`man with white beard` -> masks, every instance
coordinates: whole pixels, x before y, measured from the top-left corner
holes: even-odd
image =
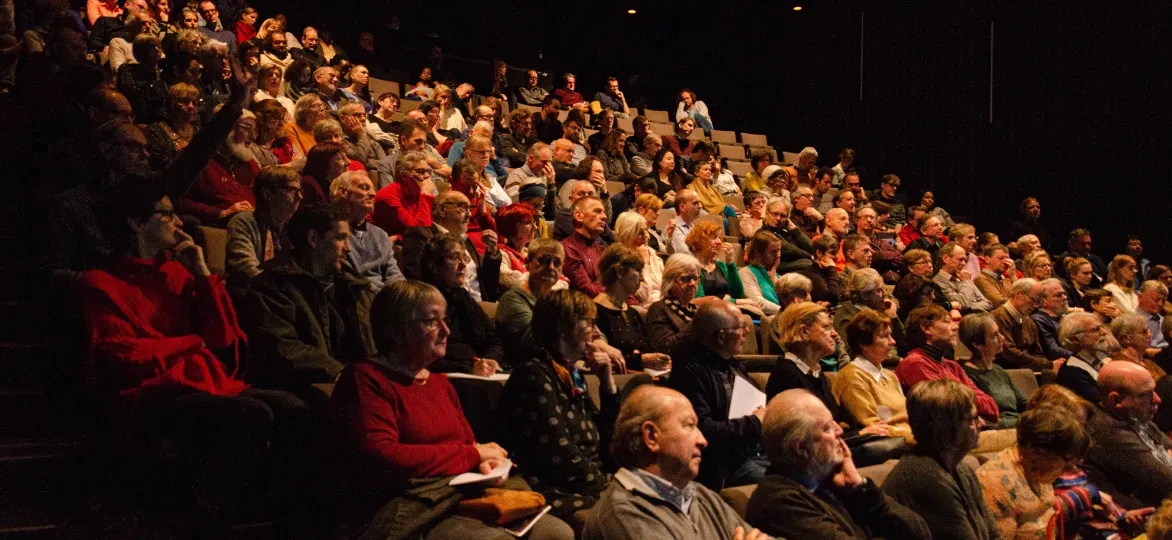
[[[775,538],[846,538],[867,539],[877,537],[911,539],[931,539],[928,527],[922,518],[881,491],[873,481],[860,475],[853,462],[850,450],[842,437],[843,431],[825,405],[811,393],[803,389],[792,389],[779,393],[768,404],[762,429],[764,447],[771,464],[748,502],[746,520]]]

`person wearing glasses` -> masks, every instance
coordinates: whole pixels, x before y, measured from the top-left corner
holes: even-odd
[[[515,88],[513,92],[516,102],[520,104],[539,107],[543,106],[543,102],[549,93],[546,89],[539,86],[539,74],[534,70],[528,70],[526,76],[526,83]]]
[[[533,333],[532,327],[533,309],[538,299],[551,291],[568,288],[568,283],[561,272],[565,253],[560,242],[547,238],[537,237],[527,243],[527,256],[525,260],[526,278],[522,285],[511,288],[500,297],[495,318],[498,332],[505,345],[506,356],[510,358],[529,358],[541,355],[543,350]]]
[[[204,21],[206,25],[198,27],[198,31],[209,38],[223,42],[229,46],[230,50],[230,54],[235,54],[237,45],[235,33],[225,28],[221,21],[220,13],[215,3],[210,0],[204,0],[198,4],[198,10],[200,15]]]
[[[413,279],[423,275],[423,257],[431,238],[443,234],[454,234],[463,237],[466,255],[463,286],[476,301],[495,302],[500,296],[500,270],[502,258],[498,244],[498,236],[494,230],[484,228],[480,233],[480,239],[483,249],[479,249],[468,234],[469,225],[474,208],[464,193],[452,188],[435,198],[432,225],[425,227],[411,227],[403,235],[404,274]]]
[[[446,353],[432,365],[431,371],[438,373],[459,372],[484,377],[492,376],[500,369],[503,358],[503,346],[492,321],[465,286],[466,272],[470,258],[466,250],[463,237],[455,233],[444,233],[432,237],[423,250],[420,266],[423,281],[436,287],[445,300],[446,308],[442,319],[449,330]]]
[[[730,419],[734,379],[740,379],[756,389],[756,384],[736,357],[752,327],[745,328],[740,312],[733,304],[726,302],[705,302],[695,313],[687,337],[672,354],[674,369],[669,385],[688,398],[694,406],[700,430],[709,441],[697,480],[711,489],[754,484],[763,476],[769,464],[762,446],[762,423],[765,419],[765,407],[760,407],[745,415]]]
[[[432,225],[432,211],[435,200],[435,187],[432,177],[432,170],[423,153],[415,151],[406,151],[397,160],[395,168],[396,181],[382,188],[377,192],[372,222],[392,235],[401,235],[408,227],[428,227]],[[419,133],[421,129],[417,127],[415,131]]]
[[[889,219],[892,224],[901,225],[907,221],[906,200],[904,196],[896,193],[901,184],[901,180],[896,174],[886,174],[881,177],[881,183],[880,187],[870,193],[869,199],[873,201],[881,201],[890,205],[891,209]]]

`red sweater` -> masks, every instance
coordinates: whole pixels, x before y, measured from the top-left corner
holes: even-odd
[[[247,201],[255,206],[255,196],[252,189],[253,182],[260,168],[254,161],[241,162],[231,171],[217,160],[211,160],[207,165],[186,194],[178,201],[177,210],[180,214],[190,214],[200,219],[202,225],[213,226],[219,221],[219,213],[240,201]]]
[[[999,410],[995,400],[976,386],[958,363],[951,359],[944,358],[936,359],[931,351],[922,348],[916,348],[909,352],[907,356],[901,360],[895,372],[906,394],[914,385],[924,380],[949,379],[962,383],[974,391],[977,410],[979,415],[991,423],[996,423],[999,416]]]
[[[338,428],[342,444],[355,453],[360,463],[359,478],[372,478],[382,486],[399,485],[409,479],[451,476],[475,470],[480,462],[472,430],[464,416],[455,390],[443,374],[432,374],[424,385],[404,384],[391,380],[386,367],[367,361],[352,363],[344,369],[337,383],[329,405],[332,424]]]
[[[195,277],[177,262],[167,260],[165,256],[152,261],[125,257],[116,260],[107,270],[92,270],[85,274],[82,291],[84,313],[89,331],[90,348],[95,360],[108,372],[114,390],[123,395],[133,395],[147,387],[185,387],[223,396],[236,396],[248,386],[236,378],[238,365],[227,366],[213,355],[210,348],[225,348],[245,341],[227,291],[219,276]]]
[[[435,199],[433,195],[420,193],[418,185],[414,186],[414,193],[409,193],[403,188],[404,184],[400,182],[394,182],[379,190],[376,196],[372,222],[392,236],[401,235],[408,227],[428,227],[432,225],[432,209]]]

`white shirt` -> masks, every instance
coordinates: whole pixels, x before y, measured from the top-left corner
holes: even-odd
[[[870,361],[858,355],[851,363],[870,375],[877,382],[881,382],[883,378],[883,369],[875,365]]]
[[[465,282],[464,288],[468,290],[472,297],[478,302],[482,300],[482,295],[478,278],[478,266],[476,257],[469,253],[466,259]],[[451,232],[436,222],[435,224],[436,229],[442,233],[448,233]],[[461,237],[467,238],[466,234]],[[467,244],[465,244],[467,253]]]
[[[816,378],[819,378],[821,374],[821,368],[820,364],[817,368],[812,368],[799,358],[793,352],[787,352],[784,357],[796,364],[801,372],[806,375],[812,375]]]
[[[670,240],[669,249],[669,253],[691,253],[685,242],[686,237],[693,227],[695,220],[692,225],[685,223],[681,217],[677,215],[674,219],[675,226]]]

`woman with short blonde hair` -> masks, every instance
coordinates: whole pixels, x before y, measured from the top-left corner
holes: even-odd
[[[165,168],[191,141],[198,128],[198,119],[200,91],[196,86],[183,82],[179,82],[167,88],[167,110],[166,119],[146,126],[144,130],[152,169],[157,170]]]
[[[453,94],[451,89],[442,83],[435,86],[433,101],[440,106],[440,118],[437,128],[444,130],[454,130],[462,134],[468,128],[462,112],[453,103]]]
[[[650,237],[650,230],[644,217],[633,211],[621,213],[616,220],[614,229],[617,243],[633,248],[643,261],[642,278],[641,285],[634,295],[643,309],[660,300],[664,265],[663,261],[648,244]]]
[[[1039,281],[1053,277],[1053,263],[1051,257],[1043,250],[1039,249],[1029,254],[1023,259],[1022,268],[1025,277],[1029,277]]]

